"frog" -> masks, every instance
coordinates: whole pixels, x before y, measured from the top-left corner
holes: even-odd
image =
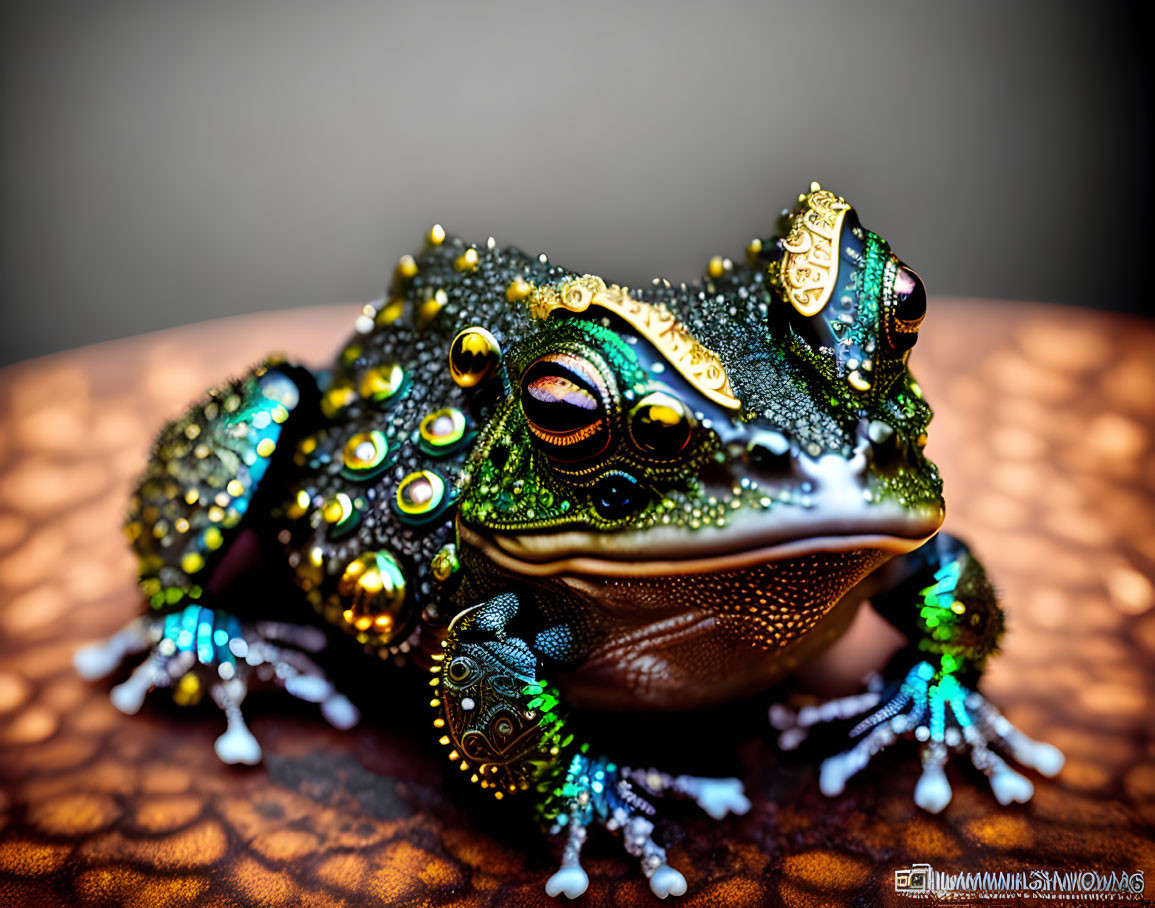
[[[654,837],[654,815],[664,797],[688,798],[717,820],[751,808],[740,779],[699,777],[624,764],[589,740],[589,717],[608,711],[707,710],[766,690],[810,665],[842,637],[864,602],[902,634],[907,644],[863,690],[796,709],[776,702],[767,723],[783,749],[796,748],[819,725],[849,726],[819,765],[818,788],[833,798],[872,760],[899,741],[916,744],[922,760],[913,801],[935,814],[953,797],[944,769],[951,754],[968,754],[1002,805],[1030,800],[1034,784],[999,754],[1046,776],[1062,769],[1062,752],[1016,729],[976,687],[1004,632],[1003,610],[982,563],[967,544],[944,531],[943,479],[924,451],[932,412],[908,365],[928,305],[924,283],[844,198],[814,182],[741,257],[712,257],[698,282],[628,288],[498,243],[469,244],[435,224],[417,252],[399,258],[388,295],[362,309],[350,338],[328,367],[315,370],[276,355],[210,391],[162,429],[130,501],[124,529],[139,562],[142,614],[112,637],[78,650],[75,668],[90,680],[113,674],[131,656],[139,661],[109,695],[123,713],[135,714],[153,689],[166,688],[184,705],[210,697],[227,724],[213,748],[225,763],[258,764],[263,754],[241,711],[249,687],[272,686],[312,704],[338,729],[356,725],[360,710],[325,672],[326,654],[341,642],[388,673],[397,666],[427,673],[433,732],[450,763],[496,801],[519,804],[561,842],[560,868],[544,884],[549,896],[579,897],[590,884],[580,856],[591,827],[616,832],[658,898],[685,894],[686,880]],[[290,578],[294,602],[261,594],[264,577]]]

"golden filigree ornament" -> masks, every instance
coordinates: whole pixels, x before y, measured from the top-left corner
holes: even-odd
[[[782,242],[783,256],[771,275],[787,300],[802,316],[811,317],[822,311],[832,295],[837,282],[839,257],[839,239],[846,214],[852,207],[844,200],[813,181],[809,193],[799,196],[800,208],[793,217],[789,234]]]
[[[527,299],[532,317],[544,319],[557,308],[580,314],[592,306],[598,306],[616,314],[635,328],[701,393],[714,402],[728,409],[739,410],[742,404],[734,394],[719,356],[700,342],[662,305],[655,305],[632,299],[628,294],[628,289],[617,285],[608,285],[599,277],[588,275],[569,279],[556,284],[535,288]]]

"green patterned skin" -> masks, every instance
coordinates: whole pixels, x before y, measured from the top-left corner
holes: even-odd
[[[828,250],[801,229],[823,196],[815,186],[767,237],[754,240],[739,260],[714,258],[699,282],[614,291],[631,309],[598,302],[578,311],[543,304],[588,279],[511,247],[466,244],[434,227],[420,253],[400,259],[389,297],[364,308],[352,337],[328,369],[314,372],[273,359],[209,395],[164,429],[131,506],[127,530],[140,560],[146,615],[111,640],[78,655],[78,669],[97,677],[131,651],[151,654],[112,697],[122,710],[135,711],[150,688],[171,686],[182,704],[209,694],[229,719],[216,751],[226,762],[257,762],[261,754],[239,711],[249,685],[267,681],[313,703],[337,726],[356,722],[356,708],[326,679],[316,625],[338,628],[371,658],[429,668],[433,723],[452,763],[499,800],[518,800],[569,841],[549,894],[583,892],[579,852],[591,822],[618,831],[660,897],[685,891],[685,882],[650,836],[653,797],[690,796],[715,817],[749,808],[739,783],[629,769],[590,749],[582,710],[703,708],[760,690],[807,662],[844,631],[865,596],[911,641],[882,686],[859,698],[797,714],[778,706],[770,715],[786,746],[796,746],[816,722],[853,717],[848,750],[824,761],[819,784],[832,795],[878,751],[903,738],[922,743],[924,768],[914,796],[928,810],[941,810],[951,795],[941,768],[950,749],[968,751],[1003,802],[1028,798],[1030,784],[991,751],[993,744],[1041,770],[1056,772],[1062,756],[1018,734],[974,688],[1002,633],[1002,613],[981,565],[963,544],[937,532],[944,515],[941,477],[923,453],[931,412],[906,364],[927,301],[920,280],[847,206]],[[287,573],[312,611],[261,595],[257,570]],[[826,288],[817,310],[794,300],[792,288]],[[724,371],[724,393],[705,377],[703,361]]]

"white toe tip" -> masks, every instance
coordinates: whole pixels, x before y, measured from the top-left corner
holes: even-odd
[[[651,889],[656,897],[664,899],[671,895],[680,896],[686,892],[687,884],[683,874],[666,864],[662,864],[654,872],[649,881]]]
[[[343,694],[335,693],[327,698],[321,705],[322,714],[331,725],[340,730],[348,730],[357,724],[360,719],[360,711]]]
[[[942,811],[950,802],[952,798],[952,791],[943,770],[937,766],[927,766],[917,782],[914,793],[914,801],[916,805],[932,814],[936,814]]]
[[[332,684],[323,678],[309,675],[296,675],[286,679],[284,683],[285,690],[293,696],[308,702],[319,703],[325,700],[333,691]]]
[[[742,782],[736,778],[727,778],[723,779],[702,779],[696,799],[700,807],[713,818],[719,820],[725,817],[727,813],[744,814],[750,809],[750,801],[745,797]]]
[[[94,644],[82,648],[75,653],[73,659],[74,668],[81,677],[86,680],[94,680],[107,676],[116,668],[120,661],[122,654],[118,651],[111,651],[107,646],[100,644]]]
[[[1032,746],[1029,754],[1023,762],[1034,767],[1039,772],[1047,776],[1055,776],[1060,772],[1065,763],[1065,756],[1059,749],[1046,743],[1036,742]]]
[[[562,894],[571,899],[577,898],[587,890],[589,882],[588,874],[579,866],[569,866],[561,869],[551,876],[547,882],[545,887],[547,895],[554,897]]]
[[[807,738],[807,730],[800,727],[793,727],[785,730],[781,733],[778,739],[778,745],[781,750],[786,751],[794,751]]]
[[[995,772],[990,778],[991,787],[997,801],[1002,805],[1008,805],[1013,802],[1024,803],[1030,800],[1034,792],[1034,786],[1027,778],[1009,769],[1004,769]]]
[[[777,730],[784,731],[794,725],[795,721],[795,713],[790,709],[779,703],[775,703],[770,706],[768,715],[771,726]]]
[[[819,787],[821,792],[828,797],[834,797],[844,792],[846,780],[849,776],[846,770],[845,759],[841,754],[828,758],[822,762],[820,770]]]
[[[214,749],[221,761],[227,764],[239,764],[254,765],[260,762],[263,754],[258,743],[250,732],[231,729],[220,736],[214,744]]]
[[[141,708],[147,691],[141,687],[130,682],[126,682],[111,689],[109,693],[109,699],[113,706],[121,712],[127,715],[135,715]]]

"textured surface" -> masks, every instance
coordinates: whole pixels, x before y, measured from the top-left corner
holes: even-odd
[[[136,719],[123,718],[106,702],[106,684],[86,685],[72,674],[69,657],[78,643],[111,632],[136,612],[132,561],[118,529],[129,481],[142,466],[153,430],[208,385],[276,347],[309,361],[323,361],[347,333],[355,306],[238,318],[91,348],[10,367],[0,377],[0,904],[294,904],[298,903],[539,904],[559,850],[444,772],[423,708],[422,679],[347,673],[367,720],[351,734],[334,732],[312,711],[277,698],[255,698],[249,713],[268,758],[258,770],[232,770],[216,763],[210,748],[223,723],[209,710],[184,714],[158,697]],[[657,827],[691,886],[684,905],[748,904],[764,899],[819,905],[891,899],[893,870],[919,861],[947,871],[1090,867],[1155,873],[1155,750],[1150,717],[1155,686],[1155,480],[1155,330],[1150,323],[1046,306],[959,302],[932,304],[912,365],[937,412],[928,449],[945,476],[949,529],[970,539],[1002,589],[1010,626],[1004,655],[993,663],[983,688],[1024,731],[1063,747],[1069,765],[1055,782],[1036,778],[1036,798],[1026,807],[998,808],[981,778],[956,768],[954,801],[939,818],[923,814],[910,802],[918,765],[913,746],[876,762],[835,801],[821,798],[813,763],[774,752],[760,700],[712,714],[663,720],[639,731],[621,723],[623,753],[670,768],[743,776],[755,806],[747,818],[716,823],[678,804]],[[616,842],[595,838],[588,846],[589,904],[653,903],[644,882]]]

